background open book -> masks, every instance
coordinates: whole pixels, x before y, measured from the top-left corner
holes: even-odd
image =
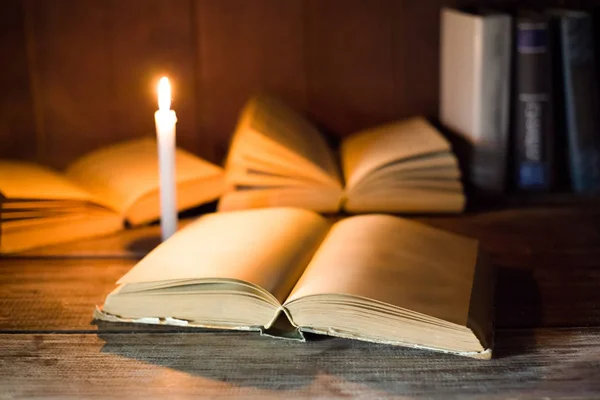
[[[249,100],[244,108],[232,140],[226,165],[228,178],[235,190],[223,196],[219,204],[219,210],[229,210],[275,206],[294,206],[322,212],[336,212],[342,209],[353,213],[370,212],[436,213],[450,213],[463,211],[465,203],[458,165],[449,143],[435,128],[422,118],[415,118],[378,127],[351,135],[342,141],[339,156],[330,149],[321,133],[304,118],[276,99],[265,96],[257,96]]]
[[[160,218],[157,147],[155,139],[138,139],[103,148],[84,156],[70,165],[63,174],[36,164],[13,161],[0,160],[0,253],[15,252],[38,246],[53,244],[76,239],[113,232],[122,228],[125,221],[132,225],[139,225]],[[225,190],[224,170],[181,149],[176,150],[177,207],[180,211],[217,199]]]
[[[120,285],[107,298],[102,310],[97,309],[95,317],[104,320],[262,331],[277,335],[302,337],[302,332],[308,332],[443,351],[478,358],[491,358],[493,278],[487,262],[476,241],[403,219],[385,215],[367,215],[348,218],[333,224],[314,212],[292,208],[272,208],[205,215],[161,244],[118,281]]]

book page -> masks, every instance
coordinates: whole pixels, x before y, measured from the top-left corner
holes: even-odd
[[[461,325],[466,326],[478,246],[477,241],[432,228],[422,224],[399,218],[385,215],[365,215],[342,220],[334,225],[305,271],[286,303],[307,296],[321,294],[344,294],[368,298]]]
[[[45,167],[36,164],[23,162],[0,160],[0,193],[7,199],[63,200],[86,201],[92,201],[94,196],[71,182],[57,172]]]
[[[414,118],[409,120],[386,125],[360,132],[349,137],[342,142],[341,151],[342,166],[347,190],[349,190],[369,174],[384,166],[407,159],[424,155],[450,151],[450,144],[440,133],[423,118]]]
[[[322,240],[329,228],[329,223],[317,214],[304,210],[288,208],[274,208],[261,210],[211,214],[202,217],[159,246],[118,281],[122,284],[182,280],[213,279],[234,279],[254,284],[272,293],[279,302],[283,302]]]
[[[255,209],[269,207],[295,207],[315,211],[321,213],[334,213],[340,210],[342,195],[341,190],[332,189],[327,187],[301,187],[290,186],[286,187],[259,187],[242,190],[233,191],[225,194],[220,198],[218,205],[218,211],[228,211],[248,209]]]
[[[245,107],[237,131],[248,129],[261,135],[265,138],[293,152],[305,160],[321,169],[324,173],[336,180],[340,180],[338,167],[333,153],[328,146],[322,134],[305,118],[277,99],[263,95],[259,95],[249,100]]]
[[[159,171],[156,139],[150,138],[142,138],[121,143],[108,147],[102,148],[83,157],[72,164],[66,171],[67,177],[92,193],[109,207],[123,215],[143,196],[151,192],[157,192],[159,183]],[[191,154],[181,149],[176,149],[176,181],[178,185],[191,181],[205,179],[222,173],[222,169]]]
[[[466,198],[461,190],[442,190],[438,188],[427,187],[426,185],[405,186],[396,188],[390,187],[387,189],[373,190],[363,195],[353,195],[348,197],[343,207],[344,210],[351,213],[374,213],[378,212],[412,214],[435,213],[442,214],[463,212],[466,204]]]

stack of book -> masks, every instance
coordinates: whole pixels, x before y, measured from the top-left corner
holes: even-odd
[[[488,193],[504,193],[508,187],[520,191],[571,191],[584,194],[600,192],[600,117],[596,42],[593,15],[582,11],[560,10],[529,11],[524,9],[513,13],[460,11],[452,9],[442,9],[440,119],[449,129],[462,136],[469,145],[469,178],[475,188]]]

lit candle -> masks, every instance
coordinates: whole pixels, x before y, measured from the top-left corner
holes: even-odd
[[[162,77],[158,85],[158,102],[159,108],[155,115],[155,120],[158,143],[159,175],[160,191],[161,225],[162,237],[163,241],[167,239],[176,232],[177,228],[176,183],[175,176],[175,135],[177,118],[174,111],[170,110],[171,98],[171,90],[168,78]]]

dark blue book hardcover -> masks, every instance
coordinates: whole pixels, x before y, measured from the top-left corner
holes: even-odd
[[[536,15],[520,15],[517,20],[516,33],[515,87],[516,95],[513,136],[516,188],[524,191],[535,190],[548,191],[552,185],[552,148],[554,133],[554,125],[552,109],[552,79],[551,44],[548,18]]]
[[[568,162],[570,179],[573,189],[579,193],[589,193],[600,192],[600,122],[599,117],[600,109],[596,60],[596,56],[594,48],[593,21],[591,16],[585,12],[565,11],[552,11],[552,15],[559,21],[557,25],[560,32],[562,68],[562,78],[564,98],[564,111],[565,125],[568,153]]]

